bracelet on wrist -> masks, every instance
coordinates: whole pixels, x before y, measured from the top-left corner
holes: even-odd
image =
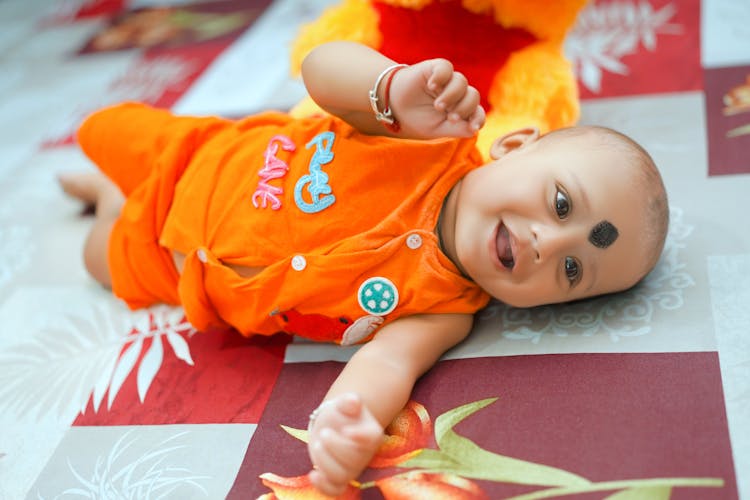
[[[307,431],[311,433],[314,423],[323,407],[332,403],[328,400],[322,402],[319,406],[314,409],[309,416]]]
[[[400,70],[408,66],[405,64],[395,64],[382,71],[377,78],[373,87],[369,92],[369,98],[372,109],[375,115],[375,119],[383,124],[387,128],[393,132],[398,132],[400,129],[400,125],[394,116],[390,107],[390,88],[394,75]],[[383,98],[384,104],[382,112],[378,106],[379,99],[378,96],[378,90],[383,79],[386,79]]]

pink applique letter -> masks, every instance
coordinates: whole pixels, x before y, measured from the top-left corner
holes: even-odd
[[[270,180],[283,177],[289,169],[288,164],[276,157],[280,143],[282,150],[291,152],[296,150],[296,146],[289,137],[282,135],[276,135],[271,138],[267,147],[264,153],[264,165],[258,174],[261,179],[258,184],[258,186],[252,197],[252,201],[255,208],[266,208],[270,200],[272,210],[280,210],[282,203],[278,196],[283,193],[283,188],[268,184]]]

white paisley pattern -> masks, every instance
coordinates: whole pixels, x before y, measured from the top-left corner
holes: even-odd
[[[76,459],[84,463],[79,454],[66,458],[70,477],[77,482],[76,486],[68,488],[53,498],[130,499],[171,498],[208,498],[208,493],[201,483],[208,479],[208,476],[194,473],[180,463],[180,455],[188,452],[189,446],[180,442],[189,442],[188,432],[179,432],[157,443],[143,443],[133,428],[122,435],[107,454],[98,456],[93,466],[79,468],[73,465]],[[41,500],[46,498],[39,492],[36,497]]]
[[[32,241],[30,228],[25,226],[12,226],[0,227],[0,290],[13,280],[14,277],[26,269],[31,264],[31,256],[35,247]]]
[[[653,271],[637,286],[623,293],[570,304],[545,306],[528,309],[519,309],[494,302],[479,315],[480,320],[499,318],[503,337],[512,340],[521,340],[539,343],[543,335],[554,335],[563,337],[576,333],[586,336],[607,334],[614,343],[621,338],[645,335],[651,331],[651,320],[656,310],[676,310],[684,305],[683,290],[695,285],[695,280],[686,268],[687,264],[680,260],[680,251],[686,247],[685,241],[695,228],[683,222],[683,210],[673,207],[670,210],[670,228],[662,257]]]

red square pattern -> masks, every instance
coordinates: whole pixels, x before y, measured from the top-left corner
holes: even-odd
[[[93,397],[89,400],[85,413],[79,415],[73,426],[120,425],[197,424],[206,423],[257,423],[265,407],[282,367],[285,349],[290,337],[283,335],[268,337],[258,336],[247,339],[231,329],[194,334],[188,337],[182,332],[177,333],[187,340],[192,366],[176,356],[166,344],[163,348],[164,356],[141,402],[138,394],[137,379],[153,341],[153,336],[143,343],[137,360],[108,408],[108,398],[104,398],[98,410],[94,410]],[[132,343],[122,348],[124,353]]]
[[[591,3],[580,13],[576,25],[569,33],[565,43],[566,54],[572,62],[579,81],[580,94],[582,99],[697,90],[701,89],[700,43],[700,0],[610,0],[604,1],[600,0]]]

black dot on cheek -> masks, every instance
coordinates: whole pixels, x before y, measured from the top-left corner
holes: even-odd
[[[595,246],[599,248],[607,248],[616,240],[619,235],[619,233],[615,226],[606,220],[598,223],[592,230],[589,236],[589,241]]]

